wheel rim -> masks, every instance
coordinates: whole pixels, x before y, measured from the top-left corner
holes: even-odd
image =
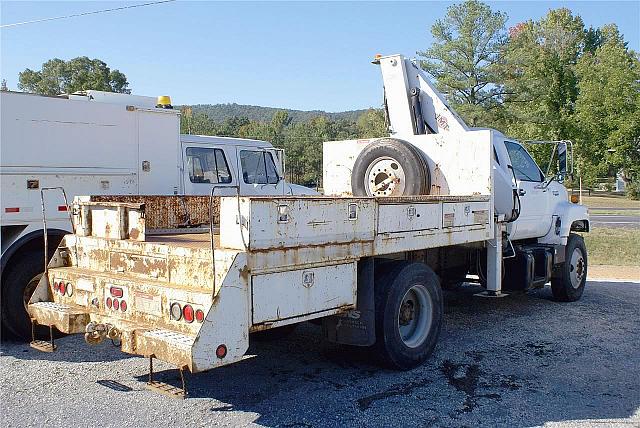
[[[374,160],[368,167],[365,174],[365,188],[369,196],[400,196],[404,193],[406,180],[404,170],[398,161],[389,157],[381,157]]]
[[[405,293],[398,311],[398,328],[401,339],[406,346],[413,348],[417,347],[424,343],[427,337],[431,327],[433,310],[427,289],[422,284],[417,284],[412,287]]]
[[[576,289],[580,287],[583,279],[585,275],[586,267],[586,263],[581,248],[575,248],[571,256],[569,270],[570,268],[570,278],[572,287]]]
[[[34,292],[43,274],[41,273],[31,279],[27,284],[24,290],[23,295],[23,303],[26,311],[30,299]]]

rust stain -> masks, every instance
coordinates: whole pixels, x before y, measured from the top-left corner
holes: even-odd
[[[129,237],[132,239],[136,240],[139,236],[140,235],[140,231],[136,228],[132,228],[129,233]]]

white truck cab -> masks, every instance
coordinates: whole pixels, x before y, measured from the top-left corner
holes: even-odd
[[[284,178],[284,150],[274,148],[270,143],[262,141],[236,138],[192,135],[180,135],[184,171],[183,175],[185,194],[194,195],[210,195],[212,183],[216,188],[216,195],[225,196],[235,195],[238,188],[240,195],[252,196],[283,195],[309,195],[318,194],[314,190],[295,184],[287,183]]]

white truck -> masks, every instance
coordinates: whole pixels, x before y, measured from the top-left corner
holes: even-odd
[[[236,189],[243,195],[278,195],[315,193],[309,189],[286,183],[284,179],[284,159],[282,151],[263,141],[205,136],[180,135],[180,112],[171,108],[170,104],[158,104],[157,98],[93,91],[60,97],[50,97],[14,92],[0,92],[1,119],[0,154],[0,223],[1,227],[2,323],[4,336],[30,338],[32,329],[24,306],[43,268],[43,229],[41,191],[52,190],[44,195],[49,248],[53,251],[64,235],[72,231],[67,206],[60,189],[64,189],[69,198],[79,195],[207,195],[215,184],[219,194],[235,195]]]
[[[521,145],[493,130],[468,128],[429,83],[423,72],[410,60],[398,55],[376,58],[382,69],[390,131],[389,138],[324,143],[324,196],[217,196],[214,189],[209,196],[195,197],[190,216],[210,219],[207,233],[185,233],[166,220],[167,207],[176,203],[169,197],[140,197],[134,201],[115,197],[76,197],[73,210],[74,234],[66,235],[53,255],[27,306],[33,323],[68,333],[82,333],[90,345],[109,338],[125,352],[150,358],[149,387],[184,398],[185,390],[153,380],[153,358],[164,360],[180,370],[198,372],[240,361],[248,350],[250,334],[320,318],[326,338],[335,342],[368,347],[387,365],[405,370],[425,362],[437,343],[443,316],[442,284],[465,280],[468,273],[476,274],[486,289],[484,296],[503,296],[502,289],[525,290],[551,282],[554,296],[563,301],[577,300],[583,292],[587,271],[587,255],[582,238],[571,231],[588,231],[587,209],[567,201],[567,191],[558,183],[544,176]],[[33,339],[32,347],[50,352],[56,349],[52,333],[47,341]],[[560,175],[566,172],[566,150],[560,149]]]

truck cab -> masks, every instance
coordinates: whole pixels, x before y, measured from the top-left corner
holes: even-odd
[[[230,196],[239,193],[246,196],[307,195],[318,194],[314,190],[286,182],[284,171],[284,150],[274,148],[270,143],[262,141],[225,137],[190,135],[180,135],[182,162],[182,179],[185,195],[210,195],[212,185],[216,186],[215,195]]]

